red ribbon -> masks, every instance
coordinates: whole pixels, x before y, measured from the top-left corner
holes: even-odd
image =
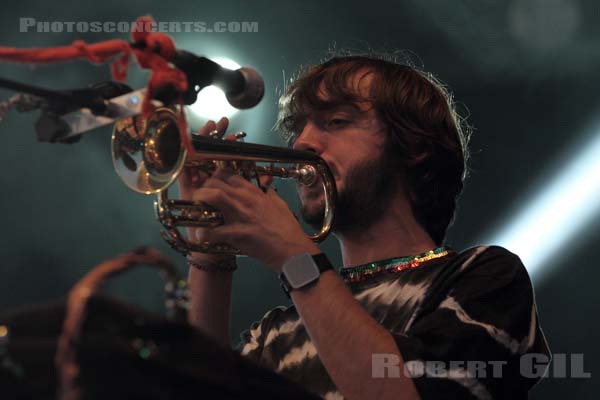
[[[173,87],[181,94],[187,90],[187,79],[185,74],[170,63],[176,53],[176,47],[171,37],[167,34],[151,32],[149,28],[154,25],[154,20],[149,16],[142,16],[135,21],[131,36],[133,42],[141,46],[132,47],[128,42],[121,40],[111,40],[90,44],[80,40],[73,42],[71,45],[51,48],[38,48],[22,49],[0,46],[0,60],[25,63],[41,64],[68,61],[78,59],[85,59],[96,64],[102,64],[115,57],[110,65],[112,79],[119,81],[126,81],[131,52],[141,67],[152,71],[142,106],[142,114],[145,118],[155,109],[151,101],[159,88],[169,85]],[[180,107],[180,116],[179,120],[181,139],[188,152],[194,152],[187,131],[187,124],[183,110],[183,101],[180,95],[176,102]]]

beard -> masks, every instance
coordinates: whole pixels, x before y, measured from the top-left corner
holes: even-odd
[[[384,151],[380,158],[362,162],[351,167],[347,172],[345,186],[338,194],[335,210],[335,216],[332,231],[342,235],[367,229],[384,215],[398,187],[397,180],[399,169],[398,164],[389,152]],[[322,195],[318,204],[314,204],[318,199],[314,198],[306,202],[300,201],[301,206],[300,210],[303,220],[314,229],[321,229],[325,212],[325,202]]]

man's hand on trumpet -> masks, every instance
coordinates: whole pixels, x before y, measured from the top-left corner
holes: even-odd
[[[260,178],[262,186],[267,188],[266,193],[253,183],[230,170],[221,168],[216,170],[211,176],[194,168],[187,168],[180,180],[181,197],[204,203],[216,208],[223,214],[224,224],[211,228],[189,228],[190,238],[199,242],[224,243],[239,249],[241,253],[255,258],[279,273],[284,262],[293,256],[302,253],[319,254],[319,248],[311,241],[286,203],[270,185],[272,178],[267,176]],[[223,118],[217,123],[210,121],[197,134],[223,137],[228,125],[228,120]],[[194,253],[194,260],[200,260],[209,263],[220,262],[230,262],[230,258]],[[229,135],[224,140],[236,140],[235,135]]]
[[[184,167],[178,181],[181,200],[192,200],[194,191],[203,186],[209,177],[209,174],[197,167]],[[235,256],[231,255],[219,255],[193,252],[190,256],[194,263],[210,269],[216,268],[220,266],[235,266]],[[218,138],[223,138],[230,122],[225,116],[216,123],[212,120],[207,122],[196,134],[202,136],[214,136]],[[189,239],[193,241],[197,236],[197,232],[205,228],[188,227],[188,233]],[[230,135],[223,140],[236,141],[235,135]]]
[[[279,273],[284,261],[295,255],[307,252],[313,254],[319,253],[318,247],[309,239],[285,201],[270,186],[265,193],[259,187],[238,175],[223,169],[219,169],[208,179],[202,187],[194,191],[192,200],[208,204],[220,210],[224,219],[224,224],[213,228],[196,231],[197,240],[215,243],[226,243],[239,249],[242,253],[257,259]]]

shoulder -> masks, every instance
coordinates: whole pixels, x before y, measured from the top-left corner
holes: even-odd
[[[525,267],[518,256],[505,248],[500,246],[476,246],[460,252],[456,256],[449,269],[445,271],[444,290],[435,298],[439,301],[444,301],[442,292],[456,300],[465,301],[470,301],[501,304],[505,307],[534,303],[534,295],[532,283]]]
[[[456,258],[462,262],[466,266],[474,262],[477,264],[484,262],[501,261],[520,262],[519,256],[515,254],[503,247],[495,245],[477,245],[456,253]]]
[[[497,278],[512,278],[519,277],[529,279],[527,271],[518,255],[515,254],[503,247],[494,245],[479,245],[457,253],[453,262],[457,273],[466,273],[470,275],[487,276],[493,276]]]
[[[502,297],[507,300],[517,298],[533,297],[533,288],[526,269],[518,256],[505,248],[499,246],[479,245],[456,253],[443,265],[436,269],[428,299],[433,305],[438,304],[448,296],[465,300],[469,298],[491,298],[498,299]]]

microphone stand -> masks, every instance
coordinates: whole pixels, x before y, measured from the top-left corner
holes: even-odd
[[[93,115],[108,115],[110,105],[108,100],[132,91],[130,87],[122,83],[111,81],[102,82],[91,85],[87,88],[61,91],[52,90],[3,78],[0,78],[0,87],[13,90],[33,96],[39,100],[38,107],[23,107],[25,111],[31,111],[36,108],[42,108],[42,114],[35,123],[36,133],[39,141],[46,142],[53,142],[72,143],[79,140],[79,136],[70,135],[71,131],[70,126],[60,117],[79,109],[86,108],[90,110]],[[19,99],[14,99],[4,106],[5,109],[11,108],[12,103],[17,103]]]

